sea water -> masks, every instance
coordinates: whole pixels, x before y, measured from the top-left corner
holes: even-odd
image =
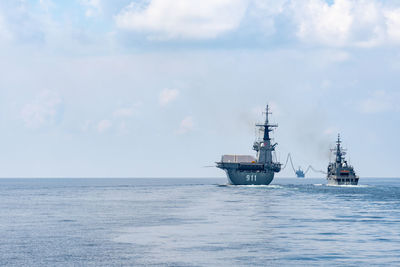
[[[276,179],[270,186],[227,186],[225,179],[0,179],[0,265],[17,266],[344,266],[400,266],[400,179],[360,178],[360,186],[325,186],[325,179]]]

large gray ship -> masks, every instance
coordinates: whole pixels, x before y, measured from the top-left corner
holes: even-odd
[[[277,143],[271,144],[270,132],[278,125],[269,123],[269,113],[270,115],[268,104],[266,110],[266,119],[264,124],[257,124],[256,126],[260,128],[263,132],[263,138],[254,142],[253,148],[257,153],[256,158],[250,155],[223,155],[220,162],[216,162],[217,167],[225,171],[227,175],[230,184],[237,185],[267,185],[271,183],[274,177],[274,173],[281,171],[281,164],[273,161],[272,154],[276,147]]]
[[[354,169],[345,159],[346,152],[344,150],[341,146],[340,134],[338,137],[335,148],[330,150],[335,154],[335,161],[329,163],[327,171],[327,180],[329,185],[358,185],[359,177],[355,173]]]

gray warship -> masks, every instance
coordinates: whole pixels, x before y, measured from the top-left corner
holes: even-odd
[[[340,134],[336,142],[336,147],[330,151],[335,154],[335,161],[329,163],[327,170],[327,180],[329,185],[358,185],[359,177],[355,173],[353,166],[349,165],[345,159],[346,152],[344,150],[341,146]]]
[[[271,144],[270,132],[279,125],[269,123],[269,113],[270,115],[269,107],[267,104],[266,111],[266,118],[264,124],[256,124],[263,132],[263,138],[254,142],[253,148],[257,153],[256,158],[250,155],[223,155],[220,162],[216,162],[217,167],[225,171],[227,175],[230,184],[237,185],[267,185],[271,183],[274,177],[274,173],[281,171],[281,164],[272,160],[272,153],[275,149],[277,143]]]

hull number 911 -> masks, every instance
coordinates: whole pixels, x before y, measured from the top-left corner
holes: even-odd
[[[255,175],[257,174],[253,174],[249,175],[250,174],[246,175],[246,181],[256,181],[257,176]]]

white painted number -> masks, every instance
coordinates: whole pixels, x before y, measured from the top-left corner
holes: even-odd
[[[252,174],[250,175],[246,175],[246,181],[256,181],[256,177],[257,179],[256,174]]]

